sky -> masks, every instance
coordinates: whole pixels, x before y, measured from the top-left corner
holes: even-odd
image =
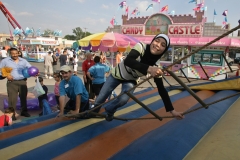
[[[62,30],[62,36],[69,34],[73,34],[72,29],[79,27],[91,33],[95,33],[104,32],[110,24],[110,21],[114,16],[118,24],[122,24],[121,15],[125,13],[123,9],[119,9],[119,4],[123,0],[0,0],[10,12],[24,30],[27,27],[36,29],[41,28],[42,32],[45,29],[58,30]],[[188,2],[191,0],[161,0],[160,5],[149,0],[126,0],[130,14],[137,6],[140,12],[140,16],[149,16],[160,11],[161,8],[168,4],[169,8],[169,12],[174,10],[176,15],[182,14],[194,14],[193,8],[195,8],[195,4]],[[228,23],[230,23],[232,28],[238,25],[238,21],[240,18],[240,0],[205,0],[205,6],[207,6],[207,10],[205,16],[208,18],[208,22],[212,22],[214,9],[216,10],[217,14],[215,17],[217,25],[222,25],[224,18],[222,14],[224,10],[228,10]],[[9,33],[9,25],[12,32],[14,30],[2,13],[0,13],[0,33]],[[153,8],[146,11],[147,6],[153,2]]]

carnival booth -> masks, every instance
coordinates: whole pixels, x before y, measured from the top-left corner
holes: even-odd
[[[47,53],[52,47],[53,46],[58,46],[59,44],[59,42],[57,40],[49,38],[44,38],[41,37],[32,39],[28,38],[20,41],[20,43],[23,47],[24,45],[23,57],[27,59],[28,61],[35,62],[42,62],[44,61],[44,57]]]
[[[225,27],[215,25],[215,23],[211,22],[207,23],[207,19],[204,15],[204,11],[195,11],[195,15],[168,15],[161,13],[157,13],[150,16],[144,17],[135,17],[129,18],[128,15],[122,15],[122,19],[123,21],[121,27],[117,26],[117,28],[109,28],[106,30],[110,32],[113,30],[115,31],[119,28],[118,32],[124,34],[132,36],[140,41],[146,43],[150,43],[155,35],[161,33],[167,34],[170,38],[171,42],[171,46],[169,50],[164,54],[159,62],[163,66],[167,66],[178,60],[186,55],[190,52],[194,51],[226,32],[230,29],[230,25],[227,23]],[[230,48],[236,47],[240,47],[240,38],[226,37],[213,44],[207,48],[195,54],[175,65],[170,69],[178,74],[178,75],[183,76],[185,75],[190,78],[217,80],[226,78],[226,73],[229,69],[224,57],[228,58],[228,53]]]
[[[125,52],[130,50],[139,40],[135,39],[134,37],[122,34],[116,33],[110,32],[112,33],[97,33],[84,38],[78,41],[79,45],[85,50],[100,51],[107,53],[111,53],[111,58],[108,58],[109,61],[112,67],[116,65],[114,60],[114,52],[118,52],[117,51],[121,52]]]

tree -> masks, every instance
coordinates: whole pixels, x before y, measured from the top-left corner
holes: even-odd
[[[74,35],[66,35],[65,34],[64,39],[71,40],[77,40],[77,37]]]
[[[81,28],[79,27],[75,27],[77,28],[73,29],[73,32],[76,36],[77,40],[81,39],[83,36],[83,32]]]
[[[91,35],[91,33],[90,32],[86,32],[85,30],[85,32],[79,27],[75,27],[77,28],[73,29],[73,33],[75,34],[77,39],[75,40],[79,40],[87,36]]]
[[[54,35],[54,31],[49,29],[45,29],[42,35],[42,37],[49,37]]]
[[[92,35],[92,33],[88,32],[87,31],[84,37],[86,37],[90,35]]]

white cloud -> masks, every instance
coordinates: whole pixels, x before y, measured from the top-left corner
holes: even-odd
[[[75,0],[78,2],[82,3],[86,0]]]
[[[5,2],[2,3],[6,6],[9,6],[9,4]]]
[[[33,14],[28,12],[20,12],[16,15],[23,16],[33,16]]]
[[[106,23],[106,20],[104,18],[100,18],[99,21],[101,23]]]
[[[139,11],[142,12],[146,11],[146,8],[149,6],[150,2],[148,1],[135,1],[136,6],[137,6]]]
[[[9,11],[12,15],[16,15],[16,12],[13,10],[9,10]]]
[[[104,4],[102,4],[102,8],[107,9],[109,8],[109,6]]]
[[[83,22],[88,25],[96,25],[100,23],[104,24],[105,22],[106,24],[106,20],[104,18],[100,18],[96,19],[88,17],[88,18],[83,19]]]

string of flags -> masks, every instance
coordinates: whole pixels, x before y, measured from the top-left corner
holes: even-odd
[[[225,10],[222,15],[224,16],[224,19],[222,23],[224,26],[227,24],[228,20],[227,21],[228,10]]]
[[[33,28],[31,29],[28,27],[26,27],[25,31],[16,27],[13,32],[13,34],[14,36],[24,34],[25,38],[32,34],[35,34],[37,36],[42,36],[44,33],[41,32],[41,28],[37,29],[35,33]],[[55,30],[54,32],[53,30],[53,35],[56,36],[60,36],[62,35],[62,31],[60,30]]]
[[[207,11],[208,8],[209,7],[205,6],[204,0],[189,0],[188,3],[192,3],[195,4],[195,8],[192,9],[195,11]],[[128,15],[129,13],[129,7],[126,0],[123,1],[119,3],[119,7],[120,9],[124,9],[126,15]],[[170,15],[174,16],[175,14],[175,10],[173,10],[169,11],[169,6],[167,5],[163,7],[158,11],[161,12],[165,12]],[[155,4],[159,4],[160,6],[161,0],[151,0],[152,3],[151,3],[147,6],[145,11],[153,10],[153,8]],[[135,15],[140,15],[140,12],[138,8],[137,7],[131,12],[130,13],[130,15],[137,16]],[[225,16],[224,19],[223,23],[225,26],[228,20],[227,19],[227,17],[228,11],[226,10],[225,10],[222,15]],[[116,22],[115,18],[112,18],[110,22],[113,26],[117,24],[117,20]],[[216,22],[215,17],[217,14],[216,10],[214,8],[214,17],[213,21]]]

